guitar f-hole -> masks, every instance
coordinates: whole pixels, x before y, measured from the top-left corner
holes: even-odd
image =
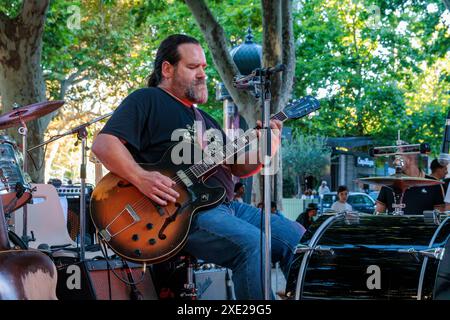
[[[175,203],[175,205],[177,208],[177,210],[171,215],[165,219],[165,221],[158,234],[159,239],[163,240],[167,238],[167,237],[164,233],[165,229],[167,228],[169,224],[175,221],[178,214],[181,214],[186,207],[192,203],[191,201],[188,201],[182,205],[181,206],[179,202]]]

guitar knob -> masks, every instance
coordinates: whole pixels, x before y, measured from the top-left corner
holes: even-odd
[[[138,234],[133,234],[132,239],[134,241],[138,241],[139,237]]]
[[[152,223],[148,223],[146,226],[147,229],[150,230],[153,228],[153,224]]]
[[[157,241],[153,238],[150,238],[152,239],[148,239],[150,240],[148,241],[150,245],[154,245],[156,242]]]
[[[142,253],[141,252],[139,249],[137,249],[134,251],[135,255],[140,256],[141,256]]]

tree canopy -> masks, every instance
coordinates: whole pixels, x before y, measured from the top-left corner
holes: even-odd
[[[382,0],[378,1],[360,0],[294,0],[293,13],[296,58],[296,70],[293,96],[298,97],[309,94],[320,98],[322,108],[315,117],[285,124],[293,128],[294,134],[318,135],[330,137],[347,136],[371,136],[379,143],[391,143],[396,137],[397,130],[401,130],[403,138],[412,142],[430,142],[435,153],[440,147],[446,114],[449,105],[450,59],[450,14],[442,0]],[[145,77],[150,73],[154,55],[159,42],[171,33],[188,33],[198,38],[205,49],[209,66],[208,70],[210,101],[203,107],[221,122],[222,104],[214,99],[215,84],[221,81],[203,36],[186,4],[179,0],[156,1],[124,0],[78,0],[72,1],[52,0],[48,11],[43,38],[42,67],[49,99],[65,99],[66,103],[49,126],[47,137],[115,109],[128,92],[145,85]],[[210,0],[206,3],[226,33],[230,48],[243,41],[247,27],[252,27],[256,42],[262,43],[261,2],[248,0]],[[9,17],[15,17],[19,12],[22,0],[0,0],[0,12]],[[70,159],[66,156],[73,148],[72,143],[62,143],[57,147],[65,150],[54,153],[54,167],[64,167]],[[92,127],[98,130],[100,124]]]

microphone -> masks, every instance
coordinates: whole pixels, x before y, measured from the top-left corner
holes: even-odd
[[[447,166],[450,162],[450,156],[449,152],[450,144],[450,110],[449,110],[447,115],[443,139],[441,150],[441,154],[439,156],[438,160],[439,164],[443,166]]]
[[[272,75],[279,72],[283,72],[286,68],[285,64],[279,64],[274,67],[264,68],[258,68],[252,71],[249,75],[243,76],[235,76],[233,80],[233,86],[238,89],[245,90],[251,90],[255,88],[255,86],[261,84],[261,77],[265,77],[269,78]]]

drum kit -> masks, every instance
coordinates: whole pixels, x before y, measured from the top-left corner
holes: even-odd
[[[450,214],[435,211],[426,211],[421,215],[404,215],[402,201],[404,193],[410,188],[437,185],[443,183],[437,180],[408,176],[402,173],[404,166],[403,155],[425,153],[428,147],[421,145],[402,145],[398,144],[393,152],[386,151],[394,147],[380,147],[375,150],[378,155],[394,155],[395,175],[357,179],[366,184],[388,187],[394,194],[395,203],[391,214],[374,215],[355,212],[343,212],[322,215],[306,232],[296,250],[287,281],[286,292],[287,299],[343,299],[347,300],[360,299],[405,300],[450,299]]]
[[[404,164],[402,155],[407,154],[422,153],[423,145],[401,146],[403,151],[409,147],[407,152],[399,152],[400,147],[393,153],[383,153],[383,147],[377,149],[378,155],[395,155],[394,164],[397,172],[390,176],[374,177],[359,179],[362,183],[391,188],[397,201],[392,215],[372,215],[355,212],[344,212],[333,214],[323,214],[306,232],[297,248],[288,275],[286,290],[286,296],[291,299],[450,299],[450,216],[444,213],[426,212],[422,215],[404,215],[402,199],[407,188],[437,185],[441,183],[435,180],[404,175],[402,171]],[[27,130],[26,123],[53,112],[63,105],[64,101],[51,101],[17,108],[0,116],[0,130],[20,125],[19,132],[23,136],[22,152],[12,139],[7,136],[0,136],[0,203],[6,218],[19,208],[25,208],[32,198],[32,190],[27,173],[26,153],[32,150],[66,135],[77,133],[82,142],[82,158],[84,159],[86,131],[87,126],[111,115],[111,113],[84,124],[32,148],[27,149]],[[25,232],[21,239],[15,235],[16,242],[22,240],[25,248],[29,239]],[[7,230],[2,227],[0,238],[5,238]],[[81,171],[82,178],[85,179],[85,172]],[[81,212],[80,219],[85,216]]]
[[[29,105],[16,107],[11,111],[4,114],[0,115],[0,129],[5,129],[19,126],[18,132],[22,137],[22,145],[20,149],[16,143],[8,136],[0,136],[0,195],[4,213],[6,218],[10,218],[12,213],[21,207],[23,211],[23,233],[21,238],[9,230],[9,238],[13,240],[14,244],[24,248],[28,248],[28,242],[35,240],[33,235],[28,237],[27,224],[27,203],[30,203],[33,191],[31,185],[31,180],[28,175],[27,154],[31,151],[70,134],[77,134],[78,141],[81,141],[82,157],[82,163],[80,167],[80,176],[81,180],[80,199],[80,259],[84,261],[85,221],[86,204],[85,197],[86,159],[86,149],[87,127],[92,124],[105,118],[110,116],[112,112],[85,123],[28,149],[27,144],[27,139],[28,131],[26,123],[51,113],[55,111],[63,105],[64,101],[54,101],[42,102]]]
[[[64,104],[64,101],[51,101],[38,103],[26,106],[17,106],[11,111],[0,116],[0,129],[4,129],[19,126],[18,132],[22,137],[22,151],[20,152],[16,143],[9,136],[0,136],[0,150],[1,154],[0,163],[0,196],[2,200],[4,213],[8,219],[11,214],[19,208],[23,208],[23,234],[20,245],[22,247],[27,247],[28,241],[34,238],[27,235],[27,203],[31,202],[32,195],[32,191],[29,178],[27,173],[28,169],[27,162],[27,141],[28,131],[26,123],[39,118],[56,110]],[[13,239],[20,239],[17,236]],[[10,238],[12,233],[10,230]]]

